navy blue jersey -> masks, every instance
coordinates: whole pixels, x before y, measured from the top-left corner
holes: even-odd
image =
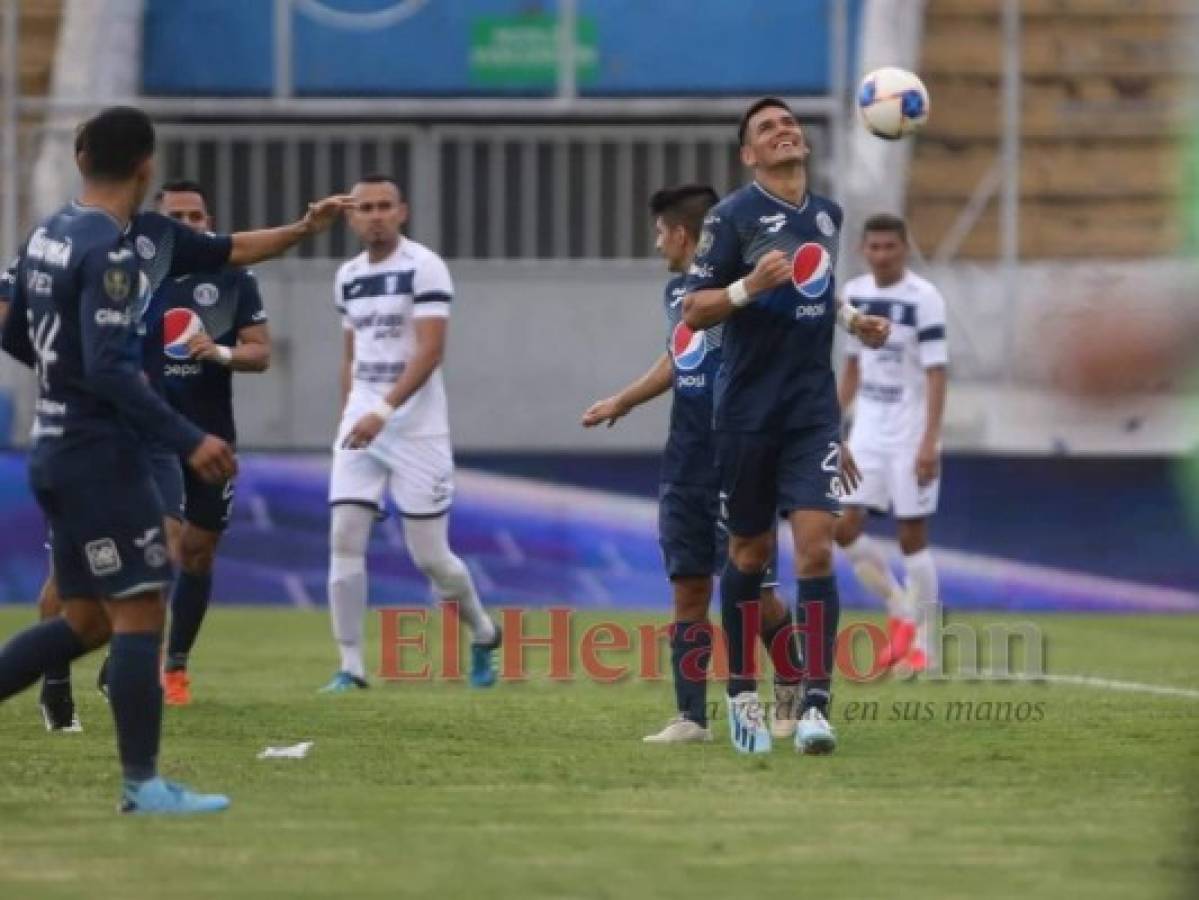
[[[755,182],[728,195],[708,215],[686,285],[688,292],[725,287],[751,272],[759,259],[770,250],[782,250],[792,258],[792,280],[760,295],[725,321],[722,364],[716,380],[714,422],[718,431],[775,432],[805,429],[839,422],[840,414],[831,359],[836,313],[833,277],[843,211],[833,202],[809,193],[799,207],[776,197]]]
[[[685,295],[685,276],[677,276],[667,283],[664,294],[665,311],[670,330],[668,347],[674,371],[673,392],[669,434],[663,457],[661,480],[668,483],[713,486],[718,484],[712,429],[714,383],[721,359],[722,324],[703,331],[694,331],[682,321],[682,302]]]
[[[4,350],[36,366],[38,390],[34,431],[36,457],[116,438],[137,447],[152,438],[180,453],[191,453],[203,435],[150,390],[141,373],[141,337],[153,279],[168,276],[179,266],[219,267],[232,251],[229,239],[193,237],[191,231],[158,214],[140,214],[125,228],[105,211],[71,202],[37,227],[19,253],[11,302],[2,340]]]
[[[219,363],[191,359],[186,340],[201,329],[220,345],[234,349],[240,329],[253,325],[264,324],[267,320],[255,277],[248,270],[231,268],[219,271],[167,279],[154,294],[146,320],[147,332],[143,350],[144,366],[152,385],[164,395],[173,407],[202,429],[230,442],[235,440],[232,393],[232,369]]]

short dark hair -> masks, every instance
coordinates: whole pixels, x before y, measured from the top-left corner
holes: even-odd
[[[144,111],[135,107],[118,106],[105,108],[82,124],[76,132],[75,152],[83,155],[81,170],[86,178],[101,180],[123,181],[131,177],[142,162],[154,154],[156,142],[155,131],[151,121]]]
[[[690,184],[657,190],[649,200],[649,209],[654,216],[662,218],[670,226],[682,226],[693,239],[698,240],[704,219],[710,209],[719,202],[719,195],[710,185]]]
[[[741,117],[738,127],[738,141],[740,146],[744,145],[750,119],[760,111],[767,108],[780,108],[794,115],[792,110],[786,102],[776,97],[764,97],[754,102]]]
[[[393,186],[401,200],[403,197],[403,191],[397,179],[390,175],[381,173],[370,173],[356,179],[355,183],[368,184],[389,184]]]
[[[175,179],[164,182],[155,196],[155,202],[160,203],[165,193],[194,193],[200,196],[206,211],[210,210],[210,205],[208,193],[200,183],[189,179]]]
[[[866,219],[862,228],[863,238],[870,232],[883,232],[894,233],[906,244],[908,239],[906,222],[902,217],[888,213],[876,213]]]

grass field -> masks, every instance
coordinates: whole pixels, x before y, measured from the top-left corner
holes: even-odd
[[[768,757],[738,757],[727,744],[722,720],[709,746],[650,747],[639,738],[670,714],[670,682],[554,683],[539,677],[481,692],[451,683],[388,684],[344,697],[317,696],[314,691],[332,672],[332,649],[323,612],[218,609],[210,618],[194,663],[195,705],[167,712],[162,768],[169,776],[233,795],[234,808],[222,816],[176,822],[118,817],[111,717],[92,687],[96,658],[77,667],[83,735],[49,735],[41,728],[32,691],[0,707],[0,898],[373,897],[377,896],[610,898],[897,897],[1150,898],[1199,896],[1199,700],[1065,685],[938,683],[839,684],[835,720],[842,746],[832,758],[803,758],[784,745]],[[1199,619],[1041,617],[1051,671],[1199,689]],[[978,721],[946,721],[950,701],[1041,703],[1040,721]],[[317,742],[306,760],[256,760],[262,747],[307,739]],[[28,609],[0,610],[0,636],[28,621]],[[877,720],[846,722],[845,713],[871,700],[879,703]],[[895,702],[918,704],[926,721],[894,720]],[[619,616],[626,625],[654,619]]]

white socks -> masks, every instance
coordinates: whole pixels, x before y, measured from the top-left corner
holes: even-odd
[[[865,587],[885,602],[889,617],[912,621],[914,613],[911,599],[894,577],[881,549],[867,534],[861,534],[857,539],[844,548],[856,575]]]
[[[930,664],[934,662],[933,655],[939,648],[939,643],[932,632],[938,621],[939,588],[937,570],[931,553],[927,548],[913,554],[903,556],[910,600],[914,604],[918,628],[916,646],[924,650],[929,657]]]
[[[331,554],[328,585],[328,598],[333,634],[338,644],[340,653],[340,669],[360,678],[365,678],[363,647],[364,618],[367,604],[367,580],[365,557],[370,531],[375,515],[373,510],[354,504],[340,504],[332,507],[331,528]]]
[[[495,625],[482,606],[469,571],[463,561],[451,552],[448,542],[448,514],[428,519],[406,518],[404,522],[404,538],[413,561],[430,580],[440,598],[459,602],[462,615],[471,629],[474,643],[490,644],[496,637]]]

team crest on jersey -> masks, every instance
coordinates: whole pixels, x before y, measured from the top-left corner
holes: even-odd
[[[815,222],[817,227],[824,236],[831,237],[835,234],[835,225],[831,217],[828,212],[822,210],[816,215]]]
[[[103,277],[103,284],[106,295],[113,301],[119,303],[127,300],[131,290],[131,280],[127,271],[121,268],[110,268],[105,271]]]
[[[793,257],[792,266],[792,277],[794,286],[802,296],[812,299],[822,297],[830,285],[832,274],[831,256],[823,246],[814,242],[809,242],[800,246]]]
[[[216,285],[209,283],[203,283],[196,286],[193,292],[193,299],[199,305],[205,307],[210,307],[216,304],[219,299],[219,290]]]
[[[676,368],[682,371],[690,371],[699,367],[703,362],[707,351],[704,330],[694,331],[681,320],[675,327],[672,335],[671,346],[671,352]]]
[[[135,247],[138,254],[143,260],[151,260],[156,254],[156,246],[150,238],[144,235],[139,235],[135,241]]]

